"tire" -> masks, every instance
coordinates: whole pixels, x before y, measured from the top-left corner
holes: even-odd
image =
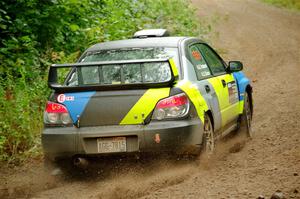
[[[215,151],[216,143],[213,126],[210,117],[207,115],[205,115],[204,120],[204,131],[202,143],[203,149],[202,147],[202,152],[203,152],[209,156],[213,154]]]
[[[243,113],[240,120],[240,127],[239,132],[244,133],[245,133],[248,138],[253,138],[252,125],[252,115],[251,104],[249,96],[247,92],[245,92],[244,97],[244,108]]]

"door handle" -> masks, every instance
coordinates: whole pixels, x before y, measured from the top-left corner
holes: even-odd
[[[222,79],[222,81],[221,79],[223,87],[226,87],[226,81]]]
[[[208,94],[211,90],[209,86],[207,85],[205,85],[205,89]]]

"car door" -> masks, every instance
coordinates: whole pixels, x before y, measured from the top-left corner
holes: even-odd
[[[219,130],[222,126],[221,124],[222,120],[221,115],[221,110],[219,104],[218,95],[215,90],[213,86],[210,82],[210,78],[214,78],[211,71],[203,57],[198,47],[197,48],[198,43],[191,43],[187,48],[187,52],[186,56],[189,62],[188,63],[187,68],[194,72],[195,75],[194,78],[189,78],[193,80],[193,84],[196,85],[203,98],[204,98],[208,106],[212,113],[214,121],[214,126],[215,130]]]
[[[222,127],[238,118],[239,106],[238,93],[236,81],[233,74],[227,73],[224,62],[216,52],[210,47],[206,44],[201,43],[196,45],[200,51],[211,72],[214,77],[207,80],[213,85],[213,86],[218,98],[219,105],[221,113],[222,121]]]

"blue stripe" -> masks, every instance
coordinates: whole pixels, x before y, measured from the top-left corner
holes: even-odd
[[[250,83],[250,80],[245,76],[243,72],[239,71],[241,72],[235,72],[233,73],[235,80],[236,80],[239,92],[239,99],[240,101],[244,99],[244,95],[247,85],[251,84]]]
[[[77,118],[80,117],[89,101],[92,95],[93,96],[96,92],[94,91],[90,91],[92,92],[83,92],[71,93],[67,93],[65,94],[66,98],[73,98],[73,100],[67,100],[62,103],[66,106],[73,121],[73,123],[75,123],[77,122]]]

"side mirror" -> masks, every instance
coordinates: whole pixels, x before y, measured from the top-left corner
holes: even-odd
[[[228,68],[228,72],[237,72],[243,70],[243,66],[242,62],[238,61],[230,61],[229,64]]]

